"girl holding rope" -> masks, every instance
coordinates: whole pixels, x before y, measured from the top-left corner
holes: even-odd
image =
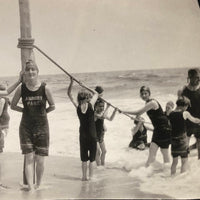
[[[153,133],[152,139],[149,150],[149,154],[148,159],[146,163],[146,167],[147,167],[152,163],[154,162],[156,157],[157,151],[160,148],[163,158],[164,163],[169,163],[169,152],[168,150],[170,142],[170,134],[171,128],[169,124],[169,122],[160,105],[158,101],[154,99],[151,98],[151,93],[149,88],[145,86],[140,87],[140,97],[146,102],[145,106],[138,110],[134,111],[123,111],[121,112],[133,115],[141,115],[146,112],[152,123],[154,128]]]
[[[44,170],[44,160],[45,156],[48,156],[49,146],[49,127],[48,123],[47,114],[55,109],[55,106],[53,98],[49,89],[44,82],[41,83],[38,76],[39,70],[35,62],[31,60],[27,60],[25,68],[25,81],[17,90],[12,100],[11,105],[11,109],[18,111],[23,113],[19,129],[20,141],[21,148],[22,150],[22,154],[25,154],[25,173],[27,181],[28,187],[28,191],[33,190],[33,183],[34,163],[36,163],[36,182],[35,189],[38,189],[40,187],[43,174]],[[22,99],[23,107],[17,105],[21,97]],[[46,108],[47,101],[49,106]]]
[[[95,124],[94,117],[94,105],[98,98],[98,94],[96,91],[92,91],[94,95],[90,98],[89,92],[88,92],[84,89],[83,91],[83,89],[78,92],[77,99],[78,104],[75,102],[73,98],[71,93],[73,84],[73,79],[71,76],[71,81],[68,90],[68,95],[70,99],[74,106],[75,106],[80,123],[79,133],[80,133],[79,137],[80,147],[80,155],[82,163],[82,181],[87,181],[87,162],[89,159],[89,179],[92,179],[93,175],[93,167],[96,155],[97,143],[97,137]]]

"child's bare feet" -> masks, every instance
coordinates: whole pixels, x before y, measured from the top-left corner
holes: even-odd
[[[40,189],[40,185],[36,184],[34,187],[35,190],[39,190]]]

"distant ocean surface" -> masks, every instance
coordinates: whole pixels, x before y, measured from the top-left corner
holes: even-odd
[[[176,95],[178,89],[182,88],[186,84],[187,78],[187,69],[163,69],[151,70],[153,69],[145,70],[119,71],[89,73],[73,74],[73,76],[82,82],[89,87],[93,89],[98,85],[101,85],[104,89],[104,98],[107,99],[118,99],[118,98],[122,99],[139,97],[139,90],[142,85],[149,86],[152,92],[152,96],[167,95],[171,94]],[[63,73],[59,75],[41,76],[41,78],[48,83],[53,92],[54,96],[57,101],[62,102],[68,99],[67,94],[67,90],[69,83],[69,77]],[[75,84],[74,91],[77,91],[79,88],[79,86]]]
[[[170,165],[164,165],[160,151],[158,151],[155,163],[150,168],[145,168],[144,166],[148,156],[148,150],[138,151],[127,147],[132,138],[131,130],[134,125],[133,120],[122,114],[117,113],[113,121],[104,120],[107,128],[105,135],[105,143],[107,151],[106,158],[106,168],[113,168],[126,171],[129,176],[138,181],[138,186],[140,190],[150,193],[164,194],[173,198],[185,198],[189,199],[194,198],[200,198],[200,192],[199,188],[200,182],[200,164],[197,158],[197,150],[192,151],[189,155],[189,162],[190,168],[188,172],[184,174],[180,174],[180,159],[177,168],[177,175],[173,177],[170,176]],[[105,89],[104,98],[117,107],[124,110],[134,110],[142,107],[145,103],[141,99],[139,95],[139,90],[142,85],[150,86],[152,97],[158,100],[164,109],[167,101],[171,100],[175,102],[177,98],[177,90],[187,84],[187,68],[179,69],[156,69],[127,71],[105,72],[91,73],[71,74],[77,79],[89,87],[94,89],[96,85],[100,85]],[[56,110],[48,114],[50,130],[50,155],[65,156],[75,157],[80,160],[79,141],[79,121],[74,107],[67,95],[67,90],[69,83],[69,77],[63,73],[58,75],[41,75],[41,80],[46,82],[51,89],[56,103]],[[5,139],[5,152],[21,152],[19,142],[19,125],[21,117],[21,113],[10,110],[11,117],[9,134]],[[6,82],[10,85],[18,77],[1,77],[2,82]],[[76,99],[77,92],[80,88],[76,83],[73,92],[74,99]],[[152,132],[148,131],[148,141],[151,141]],[[145,121],[150,122],[148,117],[144,114]],[[191,142],[194,142],[194,138],[191,138]],[[113,111],[110,108],[110,113]],[[145,124],[150,126],[152,124]]]

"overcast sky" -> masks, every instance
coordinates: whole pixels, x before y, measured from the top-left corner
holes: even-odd
[[[59,64],[69,72],[111,71],[116,70],[146,68],[168,68],[177,67],[200,66],[200,10],[197,4],[196,0],[29,0],[30,4],[32,29],[32,35],[35,40],[35,44],[43,50]],[[21,68],[20,51],[16,46],[20,36],[19,21],[19,9],[18,0],[0,0],[0,48],[1,76],[16,75]],[[40,74],[46,74],[63,73],[59,69],[35,51],[36,61],[40,69]]]

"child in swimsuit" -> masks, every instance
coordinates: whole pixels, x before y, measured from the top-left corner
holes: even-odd
[[[130,141],[129,147],[134,148],[140,150],[144,150],[146,146],[147,148],[149,145],[149,143],[147,143],[147,130],[152,130],[150,131],[154,130],[149,127],[146,127],[144,124],[143,118],[138,116],[134,121],[135,127],[131,129],[133,137],[131,143]]]
[[[6,97],[4,97],[8,95],[15,90],[17,86],[21,83],[23,74],[21,71],[18,81],[14,83],[14,84],[10,86],[6,89],[6,88],[2,83],[0,86],[0,157],[2,156],[4,145],[4,138],[7,134],[8,133],[9,123],[10,117],[8,113],[8,107],[10,103],[9,99]],[[7,186],[3,185],[2,182],[2,177],[1,166],[3,161],[1,158],[0,165],[0,188],[7,188]]]
[[[178,158],[180,155],[181,159],[181,173],[185,172],[187,170],[188,166],[188,146],[186,130],[186,120],[189,120],[194,123],[199,124],[200,124],[200,119],[198,118],[193,117],[188,111],[186,111],[188,107],[190,104],[190,100],[186,97],[182,97],[177,100],[176,104],[177,106],[175,110],[170,113],[169,117],[171,124],[172,128],[171,139],[171,152],[173,159],[173,161],[171,167],[171,175],[174,175],[176,172],[176,167],[178,163]]]
[[[107,130],[106,125],[105,127],[104,119],[111,121],[113,120],[117,111],[117,108],[114,109],[111,115],[112,116],[108,116],[108,110],[110,107],[110,105],[108,103],[105,110],[104,109],[104,101],[102,105],[102,103],[95,104],[95,121],[97,136],[97,147],[96,160],[97,166],[103,165],[102,166],[106,165],[105,164],[105,160],[106,150],[104,139],[104,135]]]
[[[93,95],[90,99],[89,94],[86,90],[80,90],[77,96],[77,104],[74,100],[71,93],[73,84],[73,78],[71,78],[71,81],[68,90],[68,95],[71,101],[75,107],[76,109],[80,124],[79,131],[80,154],[80,156],[82,163],[82,181],[86,181],[88,180],[87,175],[87,167],[88,169],[87,163],[89,160],[89,179],[93,179],[93,168],[96,155],[97,141],[96,130],[94,116],[94,105],[98,97],[97,91],[93,91]]]

